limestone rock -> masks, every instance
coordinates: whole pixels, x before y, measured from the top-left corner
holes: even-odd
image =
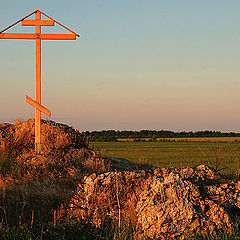
[[[87,221],[95,227],[100,228],[111,222],[131,221],[134,225],[136,230],[136,239],[144,239],[148,238],[155,239],[183,239],[188,235],[192,233],[202,233],[213,232],[216,228],[229,231],[234,224],[234,216],[240,212],[239,205],[240,201],[239,192],[239,183],[225,184],[221,182],[221,176],[215,171],[207,166],[202,165],[195,168],[165,168],[159,169],[113,172],[109,172],[99,175],[93,174],[85,178],[83,183],[79,184],[76,196],[72,199],[72,206],[79,206],[70,209],[69,214],[82,220]]]

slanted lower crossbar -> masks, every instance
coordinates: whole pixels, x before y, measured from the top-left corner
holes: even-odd
[[[25,100],[25,101],[35,108],[36,109],[37,109],[41,112],[43,113],[50,118],[51,118],[51,111],[49,110],[45,107],[38,103],[34,100],[26,95]]]

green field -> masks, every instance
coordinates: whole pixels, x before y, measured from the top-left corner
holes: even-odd
[[[240,142],[172,142],[92,142],[88,145],[95,150],[99,150],[104,157],[119,157],[127,159],[137,163],[141,163],[153,165],[160,167],[168,167],[175,166],[173,167],[196,166],[202,164],[206,164],[216,169],[227,168],[221,171],[226,174],[237,174],[240,166]]]

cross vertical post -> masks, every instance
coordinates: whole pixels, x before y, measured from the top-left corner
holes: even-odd
[[[35,39],[35,98],[37,103],[41,105],[41,39],[39,38],[40,39]],[[41,150],[41,112],[36,107],[35,112],[35,150],[36,152],[40,152]],[[35,26],[35,30],[36,36],[40,35],[41,33],[41,26],[39,25],[40,26]],[[35,15],[35,20],[40,20],[41,18],[41,14],[40,12],[36,12]]]

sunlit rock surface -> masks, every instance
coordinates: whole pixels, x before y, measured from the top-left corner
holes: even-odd
[[[210,233],[218,229],[229,231],[234,224],[234,220],[239,213],[239,182],[223,183],[220,174],[207,166],[202,165],[195,168],[166,168],[149,170],[123,171],[109,172],[99,175],[93,174],[85,178],[82,184],[80,184],[72,202],[75,207],[68,213],[71,215],[89,222],[96,227],[99,228],[112,221],[119,222],[130,221],[135,225],[138,230],[136,237],[138,239],[144,239],[148,238],[155,239],[183,239],[188,235],[192,233]]]

